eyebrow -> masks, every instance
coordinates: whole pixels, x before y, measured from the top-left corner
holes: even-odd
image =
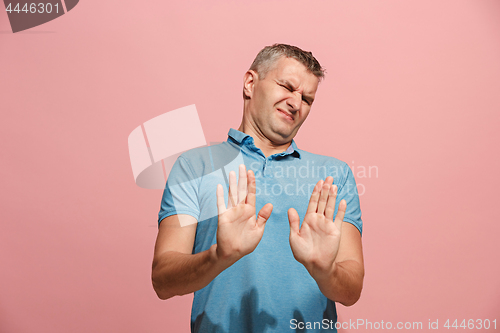
[[[281,83],[294,90],[296,90],[295,86],[290,82],[287,80],[284,80],[280,81]]]

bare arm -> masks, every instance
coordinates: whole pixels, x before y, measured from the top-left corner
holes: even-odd
[[[167,299],[176,295],[182,295],[196,291],[206,286],[220,273],[242,257],[254,250],[262,237],[266,221],[272,212],[272,204],[267,204],[261,209],[257,218],[255,211],[255,177],[252,171],[247,172],[245,166],[241,164],[239,172],[240,177],[237,185],[234,171],[229,174],[229,202],[226,209],[222,185],[217,186],[217,203],[218,215],[217,242],[207,250],[196,254],[192,254],[196,230],[196,219],[188,215],[174,215],[166,218],[161,222],[156,242],[152,272],[152,278],[153,286],[159,298]],[[179,218],[183,219],[184,228],[180,226]]]
[[[167,299],[176,295],[182,295],[190,293],[205,287],[209,283],[221,272],[227,267],[215,257],[214,245],[208,250],[193,255],[192,252],[196,230],[196,219],[188,215],[174,215],[168,217],[161,221],[155,247],[152,271],[152,279],[153,287],[160,299]],[[179,221],[179,217],[187,220],[190,225],[181,227]]]
[[[315,278],[323,294],[329,298],[346,306],[350,306],[356,303],[360,297],[363,284],[364,272],[364,268],[361,239],[361,236],[357,228],[349,222],[343,222],[342,231],[339,250],[331,271],[324,275],[318,274]]]

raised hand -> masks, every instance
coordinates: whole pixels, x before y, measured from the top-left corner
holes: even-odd
[[[296,210],[291,207],[288,211],[288,215],[290,226],[290,245],[293,253],[296,260],[303,264],[313,277],[319,274],[328,274],[332,269],[339,247],[342,230],[342,225],[346,207],[345,199],[340,202],[337,214],[334,222],[333,218],[337,193],[337,186],[333,184],[333,177],[327,177],[325,181],[321,180],[317,183],[312,193],[308,207],[302,226],[300,226],[300,219]]]
[[[256,184],[254,174],[252,170],[246,171],[245,165],[239,165],[239,179],[237,184],[235,171],[231,171],[229,175],[229,187],[228,204],[227,209],[225,204],[223,187],[219,184],[217,187],[217,194],[218,222],[216,252],[218,258],[231,264],[253,251],[261,240],[265,227],[265,223],[270,216],[273,208],[272,204],[268,203],[260,210],[258,216],[256,216]]]

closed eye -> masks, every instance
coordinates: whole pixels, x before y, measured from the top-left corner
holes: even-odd
[[[292,93],[295,91],[295,88],[291,86],[292,85],[278,83],[280,86]],[[302,97],[302,101],[306,103],[306,104],[310,106],[312,103],[312,101],[308,98],[306,98]]]

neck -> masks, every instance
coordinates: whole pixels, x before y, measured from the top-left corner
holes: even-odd
[[[251,136],[254,140],[255,146],[260,149],[264,154],[267,157],[271,155],[284,152],[290,145],[292,141],[281,144],[272,141],[263,134],[258,127],[247,122],[243,119],[238,129],[240,131]]]

